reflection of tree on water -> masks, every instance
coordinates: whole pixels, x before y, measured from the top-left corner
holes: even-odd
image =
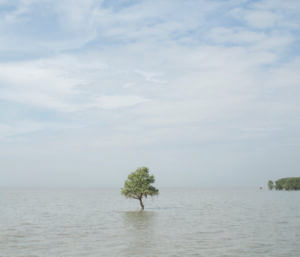
[[[123,212],[123,221],[124,231],[126,231],[125,238],[127,242],[127,246],[126,253],[129,256],[153,256],[153,251],[155,248],[155,232],[154,234],[155,228],[155,212],[141,211],[137,212]]]

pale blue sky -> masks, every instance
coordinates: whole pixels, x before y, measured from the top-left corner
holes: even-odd
[[[158,185],[166,186],[260,185],[271,179],[287,176],[299,176],[300,120],[300,58],[299,54],[300,0],[271,0],[259,1],[167,0],[161,1],[97,0],[0,0],[0,186],[121,186],[128,173],[139,166],[148,166],[156,176]]]

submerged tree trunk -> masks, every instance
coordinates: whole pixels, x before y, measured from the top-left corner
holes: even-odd
[[[142,200],[142,198],[139,198],[141,209],[142,210],[144,210],[144,206]]]

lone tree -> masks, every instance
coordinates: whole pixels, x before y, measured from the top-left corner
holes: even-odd
[[[139,200],[140,204],[142,210],[144,210],[143,197],[148,198],[146,197],[150,196],[158,195],[159,192],[160,191],[151,185],[155,182],[155,180],[154,176],[149,174],[149,169],[146,167],[140,167],[134,172],[128,175],[128,179],[125,181],[124,186],[121,190],[121,193],[126,196],[125,197]]]

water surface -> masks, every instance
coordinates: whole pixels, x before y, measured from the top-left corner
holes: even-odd
[[[175,256],[238,257],[245,256],[286,257],[300,257],[300,192],[283,192],[259,190],[255,188],[245,189],[240,188],[208,189],[160,189],[160,195],[152,200],[147,198],[144,212],[140,212],[138,201],[125,199],[120,194],[119,189],[0,189],[0,257],[94,257],[98,256],[109,257],[161,257]]]

